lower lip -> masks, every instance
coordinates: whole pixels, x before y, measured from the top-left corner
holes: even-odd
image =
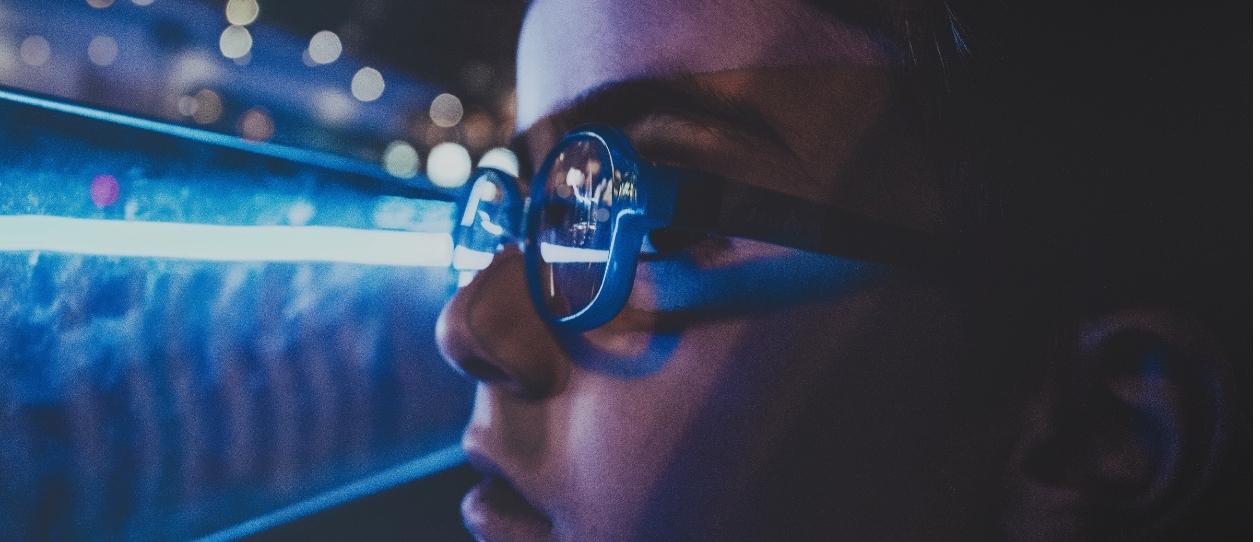
[[[549,539],[551,528],[550,522],[545,515],[527,503],[521,495],[504,480],[491,477],[485,479],[471,490],[463,499],[461,506],[465,524],[475,537],[485,542],[502,541],[529,541]]]

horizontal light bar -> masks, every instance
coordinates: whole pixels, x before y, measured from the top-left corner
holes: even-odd
[[[572,247],[543,242],[539,245],[542,259],[548,263],[606,263],[609,259],[609,250],[603,250]]]
[[[0,216],[0,251],[43,251],[110,256],[128,256],[216,261],[252,261],[269,262],[290,261],[337,262],[410,267],[445,267],[451,264],[452,246],[449,234],[359,229],[323,226],[239,226],[91,219],[36,215]]]

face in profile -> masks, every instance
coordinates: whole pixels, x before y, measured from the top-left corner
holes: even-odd
[[[581,333],[557,328],[542,318],[530,296],[523,255],[510,245],[455,296],[442,313],[437,332],[443,356],[478,383],[474,411],[463,440],[469,459],[487,477],[462,504],[465,520],[473,534],[485,540],[794,539],[815,536],[892,539],[949,539],[993,535],[998,526],[995,497],[1011,484],[1005,470],[1017,441],[994,377],[976,368],[985,334],[967,294],[919,269],[809,252],[765,241],[670,232],[670,240],[639,257],[629,300],[610,322]],[[528,11],[518,49],[519,147],[524,163],[539,165],[567,131],[592,122],[620,129],[645,162],[698,171],[821,205],[876,223],[932,235],[950,230],[940,186],[923,160],[924,138],[897,112],[893,57],[878,38],[799,2],[643,2],[536,0]]]

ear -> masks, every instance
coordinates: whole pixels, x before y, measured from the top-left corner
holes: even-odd
[[[1013,491],[1008,519],[1009,534],[1020,540],[1054,540],[1151,539],[1172,526],[1195,501],[1220,462],[1225,447],[1227,420],[1233,398],[1226,364],[1202,327],[1164,311],[1132,311],[1108,315],[1081,325],[1069,348],[1053,362],[1046,383],[1032,406],[1028,424],[1009,469]]]

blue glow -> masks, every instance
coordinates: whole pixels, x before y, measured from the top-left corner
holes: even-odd
[[[445,267],[451,265],[452,247],[450,235],[445,233],[372,230],[326,226],[240,226],[90,219],[36,215],[0,216],[0,251],[43,251],[112,256],[135,256],[216,261],[315,261],[415,267]]]
[[[199,539],[197,542],[212,542],[236,540],[261,533],[266,530],[339,505],[435,474],[440,471],[452,468],[465,460],[460,445],[453,445],[399,466],[259,517]]]
[[[295,161],[340,172],[361,175],[380,180],[395,182],[379,165],[360,161],[328,153],[263,142],[255,142],[219,133],[146,119],[38,97],[0,89],[0,100],[9,101],[74,115],[80,117],[98,120],[176,137],[283,159]],[[433,198],[444,199],[439,191],[435,191]]]

